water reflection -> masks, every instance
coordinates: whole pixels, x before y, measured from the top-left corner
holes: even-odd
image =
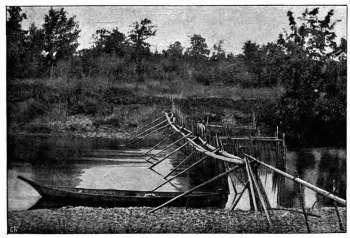
[[[179,154],[170,160],[166,160],[155,167],[153,171],[147,168],[150,164],[146,162],[144,154],[147,148],[129,148],[121,147],[119,141],[115,140],[85,139],[66,137],[18,137],[9,139],[8,150],[8,210],[19,210],[28,209],[38,201],[40,196],[34,189],[27,184],[17,179],[18,174],[40,183],[96,189],[115,189],[150,190],[164,182],[163,175],[168,174],[171,169],[184,159],[184,155]],[[344,149],[315,148],[288,152],[286,164],[287,172],[297,176],[328,191],[333,191],[333,180],[337,193],[340,197],[345,198],[346,190],[346,154]],[[265,169],[259,169],[259,176],[264,187],[272,207],[300,207],[298,189],[299,185],[288,179],[281,179],[277,180],[278,185],[276,190],[276,175]],[[174,180],[160,189],[160,191],[183,191],[200,183],[214,176],[224,169],[223,164],[213,160],[206,160],[203,164],[197,167],[189,173]],[[332,203],[307,188],[301,190],[306,207],[311,207],[316,201],[319,206],[332,205]],[[250,209],[249,194],[246,191],[237,206],[238,209]],[[215,190],[227,186],[226,178],[203,189],[207,190]],[[234,182],[238,191],[243,190],[243,184],[234,177]],[[197,161],[194,159],[190,159],[187,165]]]
[[[8,210],[21,210],[30,208],[40,199],[40,195],[30,186],[16,177],[20,175],[43,184],[50,184],[60,186],[78,187],[96,189],[107,189],[150,190],[164,181],[162,176],[170,171],[171,165],[167,160],[155,167],[156,172],[148,169],[149,163],[145,161],[146,158],[144,154],[146,150],[141,148],[131,149],[120,148],[115,141],[106,143],[90,139],[75,139],[68,137],[58,137],[54,138],[50,137],[34,137],[32,138],[25,137],[18,138],[9,145],[8,168]],[[188,177],[179,177],[163,187],[158,191],[181,191],[188,188]]]
[[[338,149],[318,148],[316,149],[310,149],[287,153],[287,172],[293,175],[298,176],[302,179],[323,189],[332,192],[333,180],[335,180],[336,194],[342,198],[346,198],[346,154],[344,149]],[[280,194],[281,200],[280,205],[288,207],[300,207],[300,204],[298,190],[300,185],[290,180],[286,180]],[[313,205],[324,206],[332,205],[333,204],[322,196],[307,188],[303,187],[302,186],[301,191],[304,201],[306,207],[312,207]]]

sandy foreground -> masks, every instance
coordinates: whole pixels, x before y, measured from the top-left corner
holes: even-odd
[[[57,209],[42,209],[26,211],[14,211],[8,212],[8,232],[11,233],[306,233],[307,231],[303,214],[284,210],[274,210],[270,212],[273,226],[269,227],[265,215],[259,212],[245,211],[238,210],[234,211],[228,211],[221,209],[194,209],[176,208],[172,207],[164,208],[154,213],[147,213],[152,209],[147,207],[110,208],[73,207],[65,207]],[[312,233],[335,232],[346,232],[346,208],[338,208],[340,213],[343,226],[343,230],[340,229],[337,215],[334,208],[321,208],[309,211],[319,216],[308,216],[309,225]]]

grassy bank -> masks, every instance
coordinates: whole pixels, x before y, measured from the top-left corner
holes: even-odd
[[[10,133],[70,133],[91,136],[102,136],[109,132],[114,135],[123,136],[133,131],[138,126],[156,117],[163,110],[169,109],[173,102],[185,105],[184,108],[196,111],[199,117],[206,112],[217,113],[222,118],[232,117],[243,118],[251,117],[251,113],[263,102],[277,100],[284,92],[283,88],[250,88],[230,87],[218,84],[209,86],[205,86],[193,80],[165,81],[148,80],[142,83],[134,81],[114,81],[107,78],[67,78],[9,80],[7,90],[8,128]]]
[[[26,211],[14,211],[8,213],[8,231],[11,233],[307,233],[303,215],[304,214],[281,210],[271,211],[272,227],[268,227],[268,223],[264,214],[259,212],[243,211],[228,211],[220,209],[195,209],[173,208],[164,208],[152,214],[148,214],[149,208],[112,208],[108,209],[84,207],[66,207],[58,209],[46,209]],[[320,217],[308,216],[311,231],[314,233],[335,232],[344,232],[339,229],[339,224],[334,208],[323,208],[311,210]],[[341,218],[346,230],[346,212],[345,208],[340,208]]]

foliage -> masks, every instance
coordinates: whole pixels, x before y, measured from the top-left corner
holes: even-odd
[[[183,52],[184,48],[181,44],[181,42],[177,41],[176,40],[173,44],[169,45],[168,49],[162,53],[164,54],[164,55],[173,57],[178,58],[182,57],[183,56]]]
[[[44,18],[43,30],[44,34],[44,47],[43,47],[45,58],[45,63],[49,66],[55,63],[59,60],[71,57],[76,50],[78,46],[78,42],[77,41],[80,33],[79,26],[75,19],[75,16],[67,18],[67,12],[62,8],[58,10],[51,8],[48,13]]]
[[[142,20],[140,21],[142,22],[135,22],[132,27],[132,29],[129,33],[129,39],[135,50],[134,53],[134,57],[136,61],[136,72],[138,76],[138,81],[142,81],[144,80],[143,76],[144,70],[142,63],[142,61],[143,57],[149,53],[149,49],[150,45],[146,40],[152,36],[156,35],[156,26],[152,24],[152,21],[146,18]]]
[[[96,34],[93,35],[94,41],[94,48],[97,52],[99,54],[103,53],[114,54],[121,56],[124,56],[126,52],[126,45],[127,47],[126,37],[123,33],[119,32],[118,28],[117,27],[110,31],[109,31],[103,28],[96,31]]]
[[[194,34],[190,39],[190,42],[191,46],[186,50],[186,54],[191,57],[197,60],[202,60],[206,59],[210,52],[210,51],[206,42],[205,38],[198,34]]]
[[[222,46],[224,41],[222,40],[221,40],[217,43],[219,44],[214,44],[213,49],[214,49],[212,53],[211,60],[217,61],[225,59],[225,52]]]
[[[25,53],[26,49],[25,44],[25,37],[26,31],[22,30],[21,23],[23,20],[27,18],[26,14],[22,12],[21,7],[14,6],[6,8],[7,14],[6,26],[7,46],[7,76],[17,77],[20,76],[21,71],[24,66],[23,57]]]
[[[195,96],[223,96],[234,98],[248,97],[246,91],[253,98],[258,94],[262,94],[264,98],[277,97],[284,93],[280,101],[264,105],[259,112],[259,119],[264,122],[266,128],[275,128],[277,123],[287,134],[288,144],[315,145],[323,145],[329,143],[345,143],[346,113],[346,69],[347,57],[346,40],[337,38],[334,29],[337,20],[333,20],[334,11],[330,10],[322,19],[317,8],[310,11],[306,9],[302,16],[295,19],[292,12],[288,12],[289,30],[279,35],[275,42],[259,45],[251,41],[246,41],[243,46],[243,54],[235,55],[224,50],[222,40],[218,41],[210,52],[205,37],[198,34],[190,36],[190,46],[185,49],[180,41],[175,41],[160,53],[151,51],[148,39],[156,34],[156,26],[147,18],[133,24],[127,35],[119,31],[116,25],[111,31],[103,28],[96,31],[91,48],[77,51],[79,32],[79,27],[75,17],[68,17],[68,13],[63,9],[55,10],[51,8],[45,17],[43,26],[38,27],[33,23],[26,32],[20,25],[26,17],[22,12],[20,7],[8,7],[6,24],[7,44],[7,78],[30,78],[37,77],[48,81],[47,74],[50,70],[50,80],[59,79],[65,80],[65,86],[55,85],[57,89],[46,93],[40,92],[38,99],[46,102],[39,105],[29,97],[22,100],[28,102],[17,105],[19,91],[9,95],[18,107],[10,105],[9,110],[15,116],[17,111],[23,114],[23,120],[38,116],[53,102],[64,105],[67,113],[80,113],[94,115],[112,111],[110,104],[135,101],[135,97],[124,97],[125,92],[109,90],[117,85],[123,85],[129,94],[133,92],[143,96],[155,95],[184,97]],[[273,89],[279,89],[276,96],[271,96]],[[102,87],[97,90],[93,88],[98,85]]]
[[[285,34],[285,36],[280,35],[278,43],[286,54],[284,58],[280,73],[280,77],[285,79],[286,93],[279,103],[277,110],[277,117],[293,144],[316,145],[325,145],[330,139],[335,143],[345,143],[346,127],[346,89],[346,52],[343,46],[336,43],[335,38],[334,26],[337,21],[332,21],[333,10],[329,11],[323,20],[318,17],[318,7],[311,11],[305,10],[300,19],[303,22],[298,26],[293,16],[292,12],[288,12],[290,28],[290,32]]]

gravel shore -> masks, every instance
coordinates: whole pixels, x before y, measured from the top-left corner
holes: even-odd
[[[12,211],[8,212],[8,232],[11,233],[307,233],[305,221],[302,213],[293,212],[282,210],[274,210],[270,212],[273,226],[269,228],[265,215],[259,212],[245,211],[228,211],[221,209],[191,209],[168,207],[151,214],[147,213],[152,208],[144,207],[116,208],[67,207],[56,209],[42,209],[26,211]],[[344,230],[340,230],[337,216],[334,208],[322,208],[312,210],[312,213],[321,217],[308,216],[311,233],[336,232],[346,232],[346,208],[339,208]]]

